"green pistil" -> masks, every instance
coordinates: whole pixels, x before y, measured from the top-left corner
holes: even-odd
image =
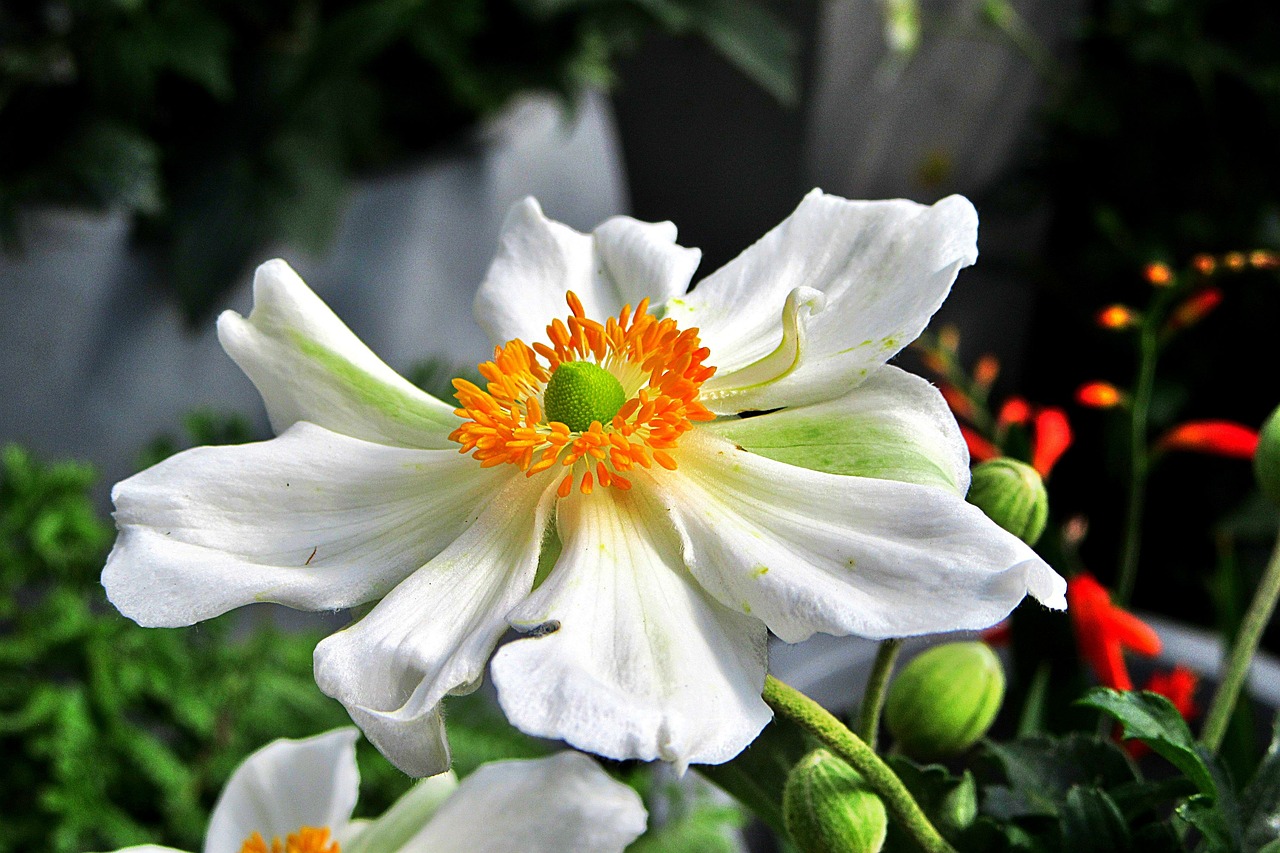
[[[611,374],[592,362],[577,361],[561,363],[551,376],[544,393],[544,408],[548,422],[562,422],[571,430],[576,432],[587,431],[593,422],[598,421],[603,425],[610,423],[626,401],[626,395],[618,380]]]

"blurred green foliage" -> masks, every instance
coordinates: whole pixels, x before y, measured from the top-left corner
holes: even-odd
[[[585,87],[611,84],[613,60],[653,29],[700,37],[780,100],[796,97],[795,39],[764,6],[740,0],[295,0],[266,4],[244,0],[22,0],[0,6],[0,221],[13,245],[18,209],[29,203],[122,208],[139,214],[142,233],[160,245],[168,261],[166,277],[191,319],[208,311],[253,255],[267,244],[283,242],[302,250],[321,250],[332,237],[351,174],[394,166],[424,152],[464,140],[464,131],[523,92],[540,89],[571,98]]]
[[[221,617],[189,631],[145,629],[120,616],[106,601],[97,577],[114,530],[95,510],[87,494],[95,475],[89,467],[71,462],[43,466],[17,446],[8,446],[0,458],[0,753],[0,794],[4,815],[0,851],[66,853],[154,841],[198,850],[209,811],[227,777],[246,755],[275,738],[305,736],[350,723],[342,707],[316,690],[311,674],[311,651],[318,637],[313,632],[283,633],[262,619],[251,632],[242,617]],[[408,786],[407,779],[362,743],[363,810],[379,811]]]
[[[106,600],[98,578],[114,530],[92,505],[93,468],[73,461],[44,465],[16,445],[0,449],[0,755],[0,853],[78,853],[150,842],[200,850],[209,813],[228,777],[245,757],[277,737],[304,737],[351,723],[342,705],[319,692],[312,677],[312,650],[322,634],[316,630],[279,630],[267,609],[232,613],[188,629],[144,629],[118,614]],[[693,787],[655,784],[651,767],[634,762],[610,768],[667,818],[639,841],[636,849],[681,851],[734,850],[733,834],[744,821],[742,809]],[[491,699],[479,693],[445,700],[454,771],[463,777],[487,761],[539,757],[558,747],[513,730]],[[376,817],[412,784],[362,739],[357,745],[362,784],[357,816]],[[186,418],[187,438],[199,444],[247,441],[248,429],[243,419],[201,411]],[[143,461],[151,465],[190,442],[164,436],[149,445]]]

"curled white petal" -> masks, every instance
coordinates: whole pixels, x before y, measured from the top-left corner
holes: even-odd
[[[513,626],[532,635],[505,645],[493,658],[492,675],[509,722],[528,733],[565,740],[579,748],[616,759],[668,760],[682,768],[691,763],[720,763],[733,757],[752,741],[772,716],[760,697],[765,673],[765,628],[758,620],[722,606],[701,590],[682,565],[678,542],[659,506],[639,486],[627,493],[605,488],[588,496],[577,494],[560,501],[556,518],[564,548],[549,578],[509,616]]]
[[[817,632],[882,638],[988,627],[1003,618],[1029,593],[1049,607],[1065,608],[1065,582],[1032,550],[949,489],[863,477],[835,475],[784,464],[744,450],[705,431],[693,431],[682,438],[678,471],[665,472],[662,493],[684,541],[685,559],[699,582],[722,602],[763,620],[783,641],[798,642]]]
[[[529,343],[546,339],[546,324],[567,314],[566,293],[571,290],[581,299],[587,316],[600,320],[617,313],[625,303],[634,306],[646,296],[657,306],[685,290],[700,260],[700,251],[675,245],[676,229],[672,223],[645,223],[626,217],[614,217],[601,224],[590,236],[547,218],[535,200],[527,198],[513,206],[506,219],[496,256],[475,299],[475,318],[497,346],[517,337]]]
[[[282,259],[261,264],[254,278],[254,307],[248,318],[227,310],[218,319],[218,336],[224,348],[259,390],[275,432],[281,433],[297,421],[309,421],[345,435],[398,446],[424,448],[453,448],[446,436],[458,425],[452,406],[429,395],[400,376],[369,350]]]
[[[548,523],[555,486],[546,477],[529,479],[518,473],[490,498],[478,519],[441,553],[402,582],[356,624],[320,642],[315,651],[315,674],[320,688],[343,703],[371,741],[400,769],[416,777],[442,772],[450,764],[439,711],[440,700],[450,692],[467,692],[477,686],[493,648],[507,627],[505,616],[532,588],[543,531]]]
[[[212,812],[204,846],[204,853],[239,853],[245,840],[257,831],[268,841],[274,837],[284,838],[304,827],[328,828],[337,833],[349,821],[358,796],[359,776],[355,755],[355,743],[360,734],[354,727],[347,727],[302,740],[276,740],[255,752],[240,765],[230,778]]]
[[[620,853],[645,830],[647,814],[637,792],[607,776],[587,755],[565,752],[544,759],[496,762],[482,766],[463,780],[457,792],[445,803],[432,821],[402,848],[399,853],[518,853]]]
[[[180,453],[122,482],[112,490],[120,534],[101,575],[110,601],[125,615],[146,626],[185,626],[251,602],[270,601],[304,609],[333,609],[375,600],[451,542],[475,519],[478,506],[511,471],[482,470],[473,460],[447,450],[414,450],[374,444],[335,433],[301,421],[278,438],[256,444],[197,448]]]
[[[851,201],[814,191],[807,195],[795,212],[733,261],[698,284],[690,294],[668,301],[667,313],[685,327],[696,326],[718,372],[703,387],[702,402],[718,413],[764,410],[819,401],[842,394],[916,338],[947,295],[959,269],[976,260],[977,216],[970,202],[956,195],[928,207],[903,200],[871,202]]]
[[[810,405],[795,406],[747,418],[723,418],[703,427],[752,451],[782,462],[822,471],[941,486],[963,496],[967,492],[970,476],[968,450],[957,423],[939,390],[923,379],[888,364],[873,372],[865,382],[838,398]]]

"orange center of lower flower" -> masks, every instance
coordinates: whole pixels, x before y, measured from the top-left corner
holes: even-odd
[[[632,486],[625,473],[637,466],[648,468],[654,463],[673,470],[677,461],[668,453],[694,422],[713,420],[715,416],[698,401],[700,387],[716,370],[703,364],[710,351],[701,345],[695,328],[680,330],[673,319],[657,319],[648,313],[648,299],[642,300],[633,315],[629,305],[603,323],[587,318],[579,298],[571,291],[566,296],[571,313],[563,322],[557,318],[547,328],[548,343],[527,344],[517,338],[495,349],[494,359],[478,366],[487,384],[485,390],[461,378],[453,381],[460,407],[454,410],[465,422],[449,436],[486,468],[505,463],[517,465],[530,476],[559,465],[569,468],[558,489],[561,497],[569,496],[577,479],[581,493],[590,494],[596,482],[625,490]],[[609,419],[571,425],[547,417],[547,385],[562,365],[585,362],[606,371],[618,382],[625,400]],[[599,411],[613,411],[606,401]]]
[[[260,833],[256,832],[243,842],[240,853],[340,853],[340,844],[330,839],[330,829],[324,828],[301,827],[296,833],[289,834],[283,842],[277,836],[268,844]]]

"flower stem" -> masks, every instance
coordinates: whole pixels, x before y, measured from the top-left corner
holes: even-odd
[[[873,667],[869,675],[861,705],[857,733],[872,750],[876,749],[879,721],[886,694],[886,688],[902,643],[901,639],[892,638],[882,641],[879,645]]]
[[[1248,673],[1250,664],[1280,598],[1280,535],[1276,543],[1262,579],[1241,625],[1227,662],[1224,677],[1212,701],[1201,735],[1201,741],[1211,752],[1216,752],[1221,744]]]
[[[1153,391],[1159,345],[1159,338],[1154,320],[1160,312],[1153,312],[1144,322],[1139,341],[1139,370],[1130,409],[1130,454],[1131,472],[1121,560],[1115,600],[1120,607],[1127,606],[1132,595],[1136,579],[1140,549],[1146,484],[1150,461],[1147,440],[1149,412]]]
[[[932,853],[956,853],[930,822],[910,793],[890,767],[881,760],[874,750],[810,697],[769,675],[764,684],[763,698],[776,713],[793,721],[809,732],[853,767],[882,799],[886,807],[922,850]]]

